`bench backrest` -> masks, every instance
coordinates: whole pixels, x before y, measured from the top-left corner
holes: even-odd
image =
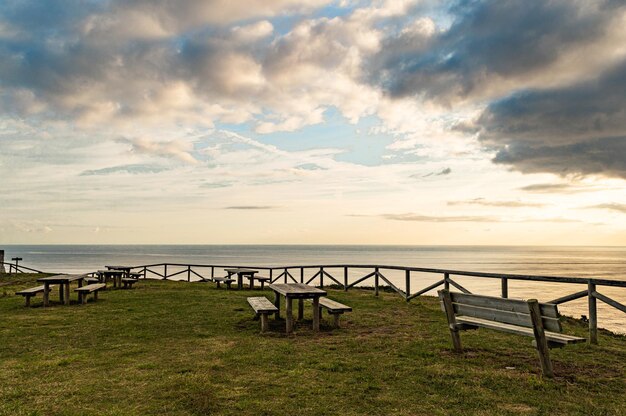
[[[452,300],[455,315],[469,316],[503,323],[532,328],[532,322],[527,301],[488,296],[467,294],[454,292],[449,292]],[[543,326],[545,330],[553,332],[562,332],[557,305],[546,303],[539,303]]]

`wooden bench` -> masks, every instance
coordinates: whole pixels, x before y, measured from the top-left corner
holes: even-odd
[[[218,288],[220,288],[221,283],[225,283],[226,284],[228,289],[231,289],[231,284],[236,280],[228,277],[214,277],[210,279],[216,283]]]
[[[138,282],[138,279],[130,278],[122,278],[123,289],[124,288],[128,288],[132,289],[132,285]]]
[[[320,317],[321,317],[322,308],[326,309],[328,313],[333,316],[333,327],[339,328],[339,318],[344,312],[348,312],[352,311],[352,308],[348,306],[333,300],[326,297],[322,297],[319,299]]]
[[[451,292],[442,289],[439,293],[442,307],[446,314],[453,345],[456,352],[462,352],[459,331],[482,327],[499,331],[532,337],[534,338],[533,345],[537,349],[543,376],[553,378],[553,370],[548,349],[556,347],[560,348],[569,344],[584,342],[585,338],[562,334],[562,329],[556,304],[540,303],[534,298],[528,301]]]
[[[15,293],[17,295],[22,295],[25,299],[25,306],[27,307],[31,305],[31,297],[35,296],[39,293],[43,293],[45,288],[44,284],[43,286],[39,286],[31,288],[25,289]],[[49,287],[50,289],[54,287],[54,285],[50,285]]]
[[[84,279],[85,283],[88,284],[99,283],[100,281],[101,280],[96,277],[88,277]]]
[[[98,298],[98,292],[106,287],[106,283],[94,283],[96,284],[91,284],[74,289],[74,291],[78,293],[79,299],[79,303],[84,304],[86,303],[86,299],[88,294],[93,293],[93,298],[96,302]]]
[[[278,313],[278,308],[269,300],[265,297],[248,297],[247,300],[250,305],[255,312],[256,316],[260,316],[261,320],[261,332],[265,332],[269,326],[268,314]]]
[[[130,272],[128,275],[129,278],[139,279],[140,278],[144,276],[145,275],[141,272]]]
[[[261,286],[261,290],[263,290],[266,282],[270,282],[271,284],[271,280],[269,277],[257,276],[253,276],[255,277],[251,278],[251,285],[253,285],[253,281],[255,280],[259,281]]]

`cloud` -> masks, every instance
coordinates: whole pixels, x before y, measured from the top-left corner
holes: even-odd
[[[570,184],[555,183],[541,183],[539,184],[533,184],[529,185],[519,188],[520,190],[528,192],[543,193],[566,193],[577,192],[582,190]]]
[[[140,174],[146,174],[164,172],[162,171],[168,170],[168,168],[161,166],[138,164],[132,165],[125,165],[115,166],[104,168],[92,170],[85,170],[79,175],[83,176],[102,175],[107,175],[117,173]]]
[[[271,206],[264,206],[246,205],[242,205],[240,206],[232,206],[226,207],[223,209],[234,210],[269,210],[274,209],[277,207]]]
[[[181,139],[177,139],[166,141],[154,141],[144,137],[140,137],[138,138],[122,138],[118,139],[118,143],[126,143],[130,144],[130,151],[136,153],[176,159],[183,162],[191,164],[197,164],[198,160],[190,153],[193,151],[193,143]]]
[[[602,209],[614,211],[622,213],[626,213],[626,204],[616,203],[603,203],[605,204],[600,204],[586,207],[586,208],[591,209]]]
[[[369,73],[371,81],[382,86],[394,96],[416,96],[451,105],[460,99],[475,97],[492,97],[511,90],[534,86],[544,86],[554,83],[554,70],[560,70],[559,81],[575,78],[589,71],[590,67],[615,63],[615,43],[624,37],[623,17],[624,11],[623,3],[609,0],[590,1],[582,0],[560,0],[550,1],[532,0],[521,2],[515,0],[449,1],[447,13],[453,22],[447,30],[437,30],[424,23],[422,30],[391,32],[377,56],[372,59],[372,67]],[[583,50],[587,53],[586,59],[580,59]]]
[[[476,205],[494,207],[505,207],[509,208],[528,207],[540,207],[546,205],[541,203],[536,203],[516,201],[490,201],[483,198],[477,198],[472,200],[460,201],[450,201],[446,204],[451,206],[462,205]]]
[[[403,221],[428,222],[497,222],[499,218],[484,216],[435,216],[412,214],[383,214],[383,218],[390,220]]]
[[[448,175],[452,172],[451,168],[448,167],[441,170],[442,171],[435,172],[431,172],[427,174],[422,176],[418,175],[411,175],[412,178],[424,177],[437,176],[444,176]]]

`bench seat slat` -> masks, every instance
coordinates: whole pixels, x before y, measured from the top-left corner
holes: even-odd
[[[278,308],[270,301],[265,297],[248,297],[247,300],[251,307],[254,309],[255,313],[273,313],[278,312]]]
[[[90,293],[101,289],[106,287],[106,283],[94,283],[96,284],[92,284],[84,286],[74,289],[75,292],[83,292]]]
[[[532,328],[532,322],[528,310],[528,306],[526,303],[526,313],[504,310],[494,307],[486,307],[469,304],[453,303],[455,314],[485,319],[502,323],[515,325]],[[554,332],[561,332],[562,328],[559,319],[542,316],[542,322],[545,329]]]
[[[326,297],[321,297],[319,300],[319,305],[327,309],[332,313],[341,312],[347,312],[352,311],[352,308],[348,306],[333,300]]]
[[[458,315],[456,318],[457,323],[487,328],[525,336],[534,337],[533,329],[505,323],[490,321],[490,320],[467,316]],[[549,331],[545,331],[546,339],[550,342],[562,344],[566,344],[584,342],[585,338],[578,337]]]
[[[34,287],[26,289],[24,289],[18,292],[15,292],[16,295],[23,295],[23,296],[27,295],[36,294],[44,291],[46,286],[42,285],[40,286]],[[48,287],[53,288],[54,286],[53,284]]]

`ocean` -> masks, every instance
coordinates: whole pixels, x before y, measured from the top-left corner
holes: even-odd
[[[172,263],[244,266],[276,266],[351,264],[386,265],[447,269],[480,272],[596,278],[626,281],[626,247],[569,247],[475,246],[407,246],[257,245],[5,245],[0,248],[5,250],[5,262],[14,257],[22,257],[20,264],[47,272],[80,273],[101,269],[105,264],[140,265],[168,262]],[[587,286],[554,283],[509,281],[509,296],[523,298],[536,297],[542,302],[585,289]],[[598,301],[598,326],[626,334],[626,314]],[[470,277],[451,277],[474,293],[499,295],[501,280]],[[579,317],[587,314],[587,298],[559,305],[563,314]],[[442,278],[442,276],[424,273],[412,273],[410,291],[414,292]],[[626,288],[599,287],[598,291],[626,305]],[[383,274],[404,290],[404,273],[382,270]],[[350,282],[372,271],[363,269],[350,271]],[[340,269],[328,269],[340,282],[343,275]],[[306,276],[311,276],[317,271],[309,270]],[[169,268],[168,273],[176,272],[176,268]],[[371,279],[363,285],[373,285]],[[178,278],[187,278],[185,273]]]

